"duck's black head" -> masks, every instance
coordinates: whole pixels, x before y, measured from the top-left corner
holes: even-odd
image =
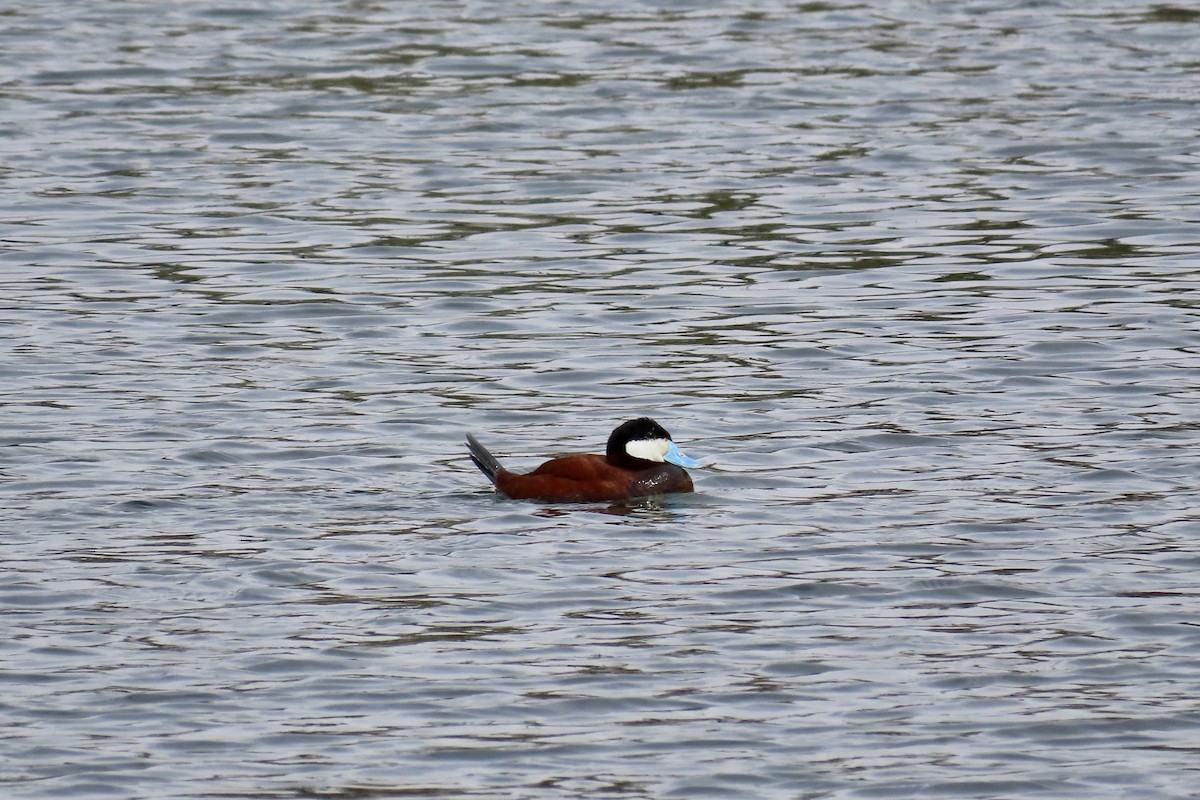
[[[623,423],[614,430],[607,441],[606,458],[611,463],[618,464],[631,458],[640,461],[656,463],[668,462],[686,467],[701,467],[701,462],[686,456],[675,445],[669,432],[654,420],[646,417],[642,417]]]

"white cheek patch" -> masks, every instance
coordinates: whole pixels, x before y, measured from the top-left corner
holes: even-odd
[[[662,439],[653,439],[651,440],[637,440],[627,443],[625,449],[628,455],[640,459],[653,462],[664,462],[669,446],[668,440]]]

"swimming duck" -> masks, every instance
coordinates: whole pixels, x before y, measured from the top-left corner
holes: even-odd
[[[492,482],[498,491],[512,499],[530,499],[551,502],[591,502],[614,501],[665,493],[694,491],[692,481],[683,467],[700,467],[702,463],[683,454],[663,427],[650,418],[643,417],[623,423],[614,430],[608,440],[605,455],[577,454],[551,459],[529,473],[521,474],[505,470],[496,458],[469,433],[466,437],[471,460]]]

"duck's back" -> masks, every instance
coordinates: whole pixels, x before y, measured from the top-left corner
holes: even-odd
[[[627,469],[611,465],[604,456],[585,454],[562,457],[547,461],[528,474],[518,474],[505,471],[497,476],[496,487],[510,498],[568,502],[589,502],[612,501],[663,493],[693,491],[693,485],[685,470],[672,464],[655,464],[643,470]]]

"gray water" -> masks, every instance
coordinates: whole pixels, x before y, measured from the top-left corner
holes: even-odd
[[[0,13],[0,559],[0,793],[11,798],[1200,798],[1200,455],[1200,13],[1190,7],[1122,2],[803,3],[469,2],[16,3]],[[651,414],[710,467],[693,471],[697,493],[619,506],[544,506],[498,498],[464,455],[469,430],[515,469],[567,451],[598,451],[617,422]]]

